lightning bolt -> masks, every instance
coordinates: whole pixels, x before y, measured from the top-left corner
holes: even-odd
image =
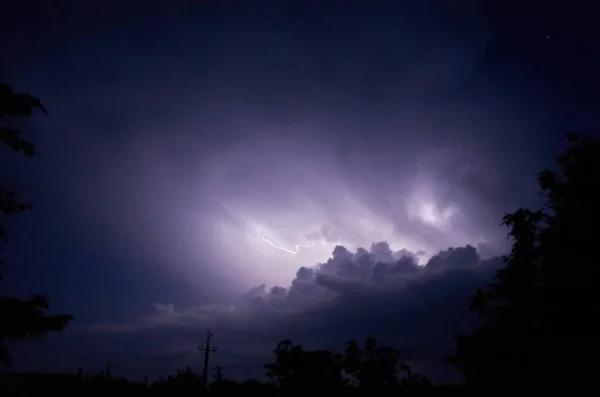
[[[295,246],[293,250],[290,250],[284,247],[279,246],[275,244],[264,236],[261,232],[259,227],[256,227],[256,231],[258,236],[260,239],[274,248],[294,255],[298,253],[300,249],[303,245],[299,244]]]

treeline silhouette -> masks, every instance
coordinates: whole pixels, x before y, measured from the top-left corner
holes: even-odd
[[[413,373],[403,361],[400,351],[369,338],[360,344],[350,340],[341,352],[322,350],[307,350],[289,340],[280,341],[275,348],[273,361],[264,366],[269,381],[232,381],[220,369],[206,388],[201,376],[186,368],[152,384],[131,382],[105,374],[59,378],[55,381],[23,382],[32,390],[40,386],[46,392],[54,388],[65,390],[71,388],[86,392],[123,391],[156,394],[228,394],[257,392],[263,395],[303,395],[313,392],[328,392],[345,395],[389,395],[402,392],[430,390],[467,390],[480,392],[528,390],[535,391],[572,391],[574,387],[588,391],[597,389],[595,378],[600,330],[597,282],[600,274],[597,249],[600,218],[600,142],[593,137],[567,133],[568,148],[556,161],[556,170],[544,170],[538,174],[538,182],[546,204],[539,210],[519,209],[503,218],[512,240],[512,250],[504,257],[505,267],[498,271],[488,287],[475,292],[470,309],[479,314],[480,322],[472,334],[457,336],[455,352],[446,360],[464,374],[464,383],[459,386],[435,386],[425,377]],[[48,302],[43,296],[37,296],[29,300],[0,297],[0,359],[5,364],[11,363],[6,343],[11,340],[40,335],[65,328],[71,319],[69,315],[47,316]],[[0,141],[13,151],[29,156],[36,155],[34,144],[24,139],[22,131],[5,123],[17,116],[29,116],[34,109],[44,110],[39,100],[26,94],[17,94],[7,84],[0,84]],[[15,191],[0,185],[0,245],[7,240],[4,218],[31,209],[31,204],[17,200]],[[21,391],[28,389],[21,383]]]
[[[203,377],[188,367],[177,371],[172,375],[154,382],[132,382],[123,377],[114,377],[108,371],[90,375],[59,376],[52,380],[52,375],[40,376],[25,386],[19,384],[19,391],[29,393],[37,393],[51,388],[76,392],[120,391],[146,393],[152,395],[193,395],[202,394],[225,395],[255,392],[264,395],[305,395],[312,392],[327,392],[344,395],[391,395],[401,391],[415,391],[438,388],[452,388],[447,386],[435,386],[425,377],[412,373],[410,367],[401,361],[401,352],[390,346],[378,343],[375,338],[367,338],[361,346],[354,340],[347,342],[344,350],[338,353],[327,350],[307,350],[289,340],[280,341],[275,348],[273,360],[264,366],[268,381],[252,379],[237,381],[228,379],[221,368],[216,367],[216,373],[205,385]]]

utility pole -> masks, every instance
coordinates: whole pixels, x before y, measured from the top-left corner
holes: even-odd
[[[113,365],[109,360],[106,364],[106,370],[105,375],[107,379],[110,379],[111,377],[111,370],[115,368],[114,367]]]
[[[209,356],[211,352],[217,352],[217,346],[211,346],[210,341],[213,335],[209,329],[207,332],[206,343],[202,345],[202,344],[197,347],[198,351],[204,351],[205,353],[204,359],[203,378],[203,384],[204,388],[208,388],[208,372]]]

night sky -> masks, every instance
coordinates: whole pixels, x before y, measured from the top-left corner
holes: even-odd
[[[210,327],[219,350],[210,360],[231,378],[259,376],[277,341],[288,337],[308,347],[341,348],[347,339],[374,336],[401,349],[413,368],[437,381],[452,381],[457,376],[442,360],[453,351],[453,334],[471,329],[475,318],[466,308],[475,289],[488,283],[510,245],[501,222],[503,213],[541,204],[535,174],[550,164],[564,145],[566,131],[594,132],[600,117],[600,2],[568,0],[526,1],[353,1],[242,1],[8,1],[0,6],[0,80],[40,98],[50,113],[32,118],[30,132],[42,155],[26,160],[2,151],[2,175],[17,179],[22,193],[37,203],[33,212],[11,220],[1,292],[15,295],[48,294],[53,312],[74,314],[75,322],[63,333],[14,345],[14,370],[95,371],[111,360],[115,373],[135,379],[164,376],[184,366],[200,369],[203,361],[195,350]]]

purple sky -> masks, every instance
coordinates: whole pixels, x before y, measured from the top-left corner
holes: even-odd
[[[55,311],[74,313],[77,322],[63,334],[16,346],[16,369],[96,370],[111,359],[118,373],[132,377],[163,375],[185,365],[199,368],[200,360],[194,349],[210,326],[220,350],[212,360],[232,376],[256,376],[278,339],[289,337],[308,346],[341,348],[346,339],[374,335],[405,349],[407,361],[436,379],[452,379],[442,360],[452,350],[452,335],[473,325],[466,309],[474,288],[486,284],[508,246],[501,223],[502,213],[539,202],[534,176],[560,149],[564,132],[597,126],[599,52],[596,9],[581,1],[549,1],[504,8],[492,2],[406,1],[178,1],[166,3],[127,0],[117,3],[61,1],[51,6],[39,1],[9,1],[0,12],[1,80],[41,98],[50,115],[33,119],[41,156],[34,160],[3,159],[3,174],[12,175],[16,164],[26,171],[19,182],[36,202],[35,211],[12,222],[3,290],[20,295],[41,292],[49,294]]]

